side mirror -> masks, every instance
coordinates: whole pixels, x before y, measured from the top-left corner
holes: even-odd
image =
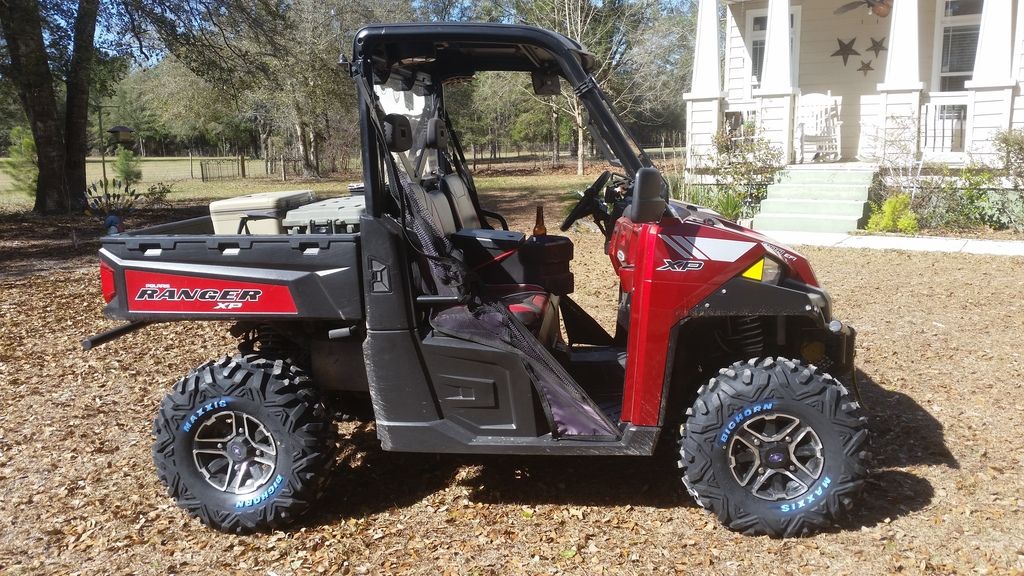
[[[662,190],[664,181],[659,171],[655,168],[646,167],[638,170],[635,176],[631,203],[624,215],[635,223],[647,223],[660,221],[667,207],[666,201],[662,196]]]

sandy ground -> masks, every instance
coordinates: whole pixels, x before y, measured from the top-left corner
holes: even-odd
[[[92,255],[75,253],[59,267],[0,280],[0,514],[0,574],[180,574],[223,573],[266,574],[624,574],[685,573],[758,574],[1024,573],[1024,459],[1019,430],[1021,403],[1024,267],[1018,258],[827,249],[807,249],[818,276],[834,295],[837,316],[858,327],[861,386],[871,418],[873,465],[864,496],[852,518],[833,531],[803,539],[775,540],[734,535],[691,502],[679,483],[671,449],[649,459],[464,457],[383,453],[371,424],[343,424],[347,454],[321,507],[286,532],[237,537],[212,532],[175,507],[156,480],[149,454],[151,417],[165,389],[194,366],[234,347],[222,323],[187,323],[153,327],[86,354],[79,349],[79,338],[114,325],[102,317],[98,276]],[[570,233],[576,243],[577,300],[607,323],[614,309],[615,283],[598,234],[582,227]],[[520,202],[512,227],[532,227],[530,202]],[[562,212],[549,209],[549,230]]]

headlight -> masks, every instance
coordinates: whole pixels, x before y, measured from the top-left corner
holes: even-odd
[[[742,277],[761,282],[776,285],[782,280],[782,266],[777,262],[771,258],[765,257],[760,260],[743,272]]]

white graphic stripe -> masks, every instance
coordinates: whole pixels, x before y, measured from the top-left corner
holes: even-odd
[[[756,244],[752,242],[720,239],[704,237],[697,237],[693,239],[694,246],[715,261],[734,262],[749,251]]]
[[[660,238],[673,250],[685,259],[708,260],[726,262],[734,262],[749,251],[756,244],[752,242],[701,237],[693,237],[673,236],[661,234]]]
[[[684,246],[688,246],[692,254],[701,259],[706,260],[711,259],[702,251],[696,247],[695,242],[686,237],[678,236],[679,237],[674,237],[678,242]]]
[[[679,244],[675,238],[667,235],[659,235],[665,243],[671,247],[684,258],[688,259],[693,258],[689,251],[684,248]]]

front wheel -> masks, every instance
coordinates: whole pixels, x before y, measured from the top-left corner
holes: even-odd
[[[279,527],[306,512],[325,486],[331,468],[336,441],[334,425],[311,382],[299,369],[281,360],[271,361],[252,354],[229,357],[205,364],[177,382],[163,400],[154,423],[153,456],[158,475],[178,504],[206,524],[227,532],[245,533]]]
[[[699,505],[716,513],[724,525],[747,534],[764,534],[776,537],[800,536],[829,526],[851,507],[861,489],[866,472],[862,461],[867,438],[866,419],[860,415],[859,405],[849,397],[846,389],[831,377],[797,361],[769,358],[733,364],[700,390],[682,430],[680,467],[684,484]]]

